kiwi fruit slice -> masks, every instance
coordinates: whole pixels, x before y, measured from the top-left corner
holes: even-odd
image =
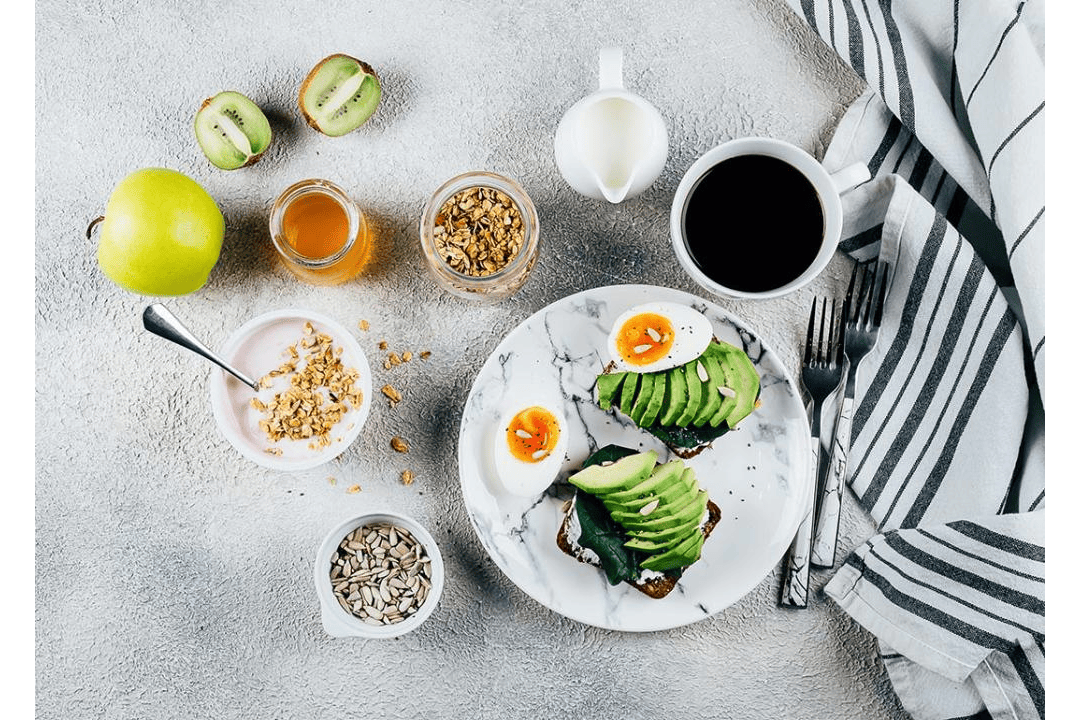
[[[373,68],[360,60],[344,54],[335,54],[321,60],[309,73],[300,88],[299,105],[305,119],[310,126],[329,136],[335,137],[344,135],[360,127],[374,112],[381,96],[381,85]]]
[[[194,127],[196,137],[201,148],[212,164],[221,169],[230,170],[253,164],[258,160],[269,146],[272,135],[269,123],[265,115],[257,105],[243,94],[233,91],[224,91],[205,100],[195,116]]]

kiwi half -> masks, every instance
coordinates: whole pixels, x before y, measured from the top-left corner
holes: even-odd
[[[201,148],[212,164],[221,169],[230,170],[249,165],[257,161],[269,146],[272,135],[268,120],[259,107],[247,97],[235,91],[224,91],[204,101],[196,115],[194,123],[195,134]]]
[[[310,126],[329,136],[337,137],[348,133],[361,126],[373,113],[381,97],[381,86],[373,68],[360,60],[344,54],[334,54],[320,61],[308,74],[300,89],[299,104],[304,117]]]

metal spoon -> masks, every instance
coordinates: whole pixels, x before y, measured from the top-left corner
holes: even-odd
[[[259,391],[258,383],[228,364],[197,339],[169,310],[159,303],[155,303],[148,306],[143,313],[143,320],[144,328],[150,332],[173,342],[198,354],[216,364],[253,389]]]

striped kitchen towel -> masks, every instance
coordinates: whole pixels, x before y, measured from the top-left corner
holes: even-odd
[[[884,663],[901,701],[915,719],[1044,717],[1044,468],[1042,399],[1044,394],[1044,86],[1043,9],[1041,2],[906,0],[788,0],[795,11],[867,81],[867,89],[840,121],[823,161],[831,171],[860,160],[868,165],[874,179],[844,196],[845,224],[842,249],[859,260],[880,255],[895,267],[878,344],[860,367],[848,467],[850,489],[879,525],[880,533],[855,550],[826,586],[826,593],[878,638]]]

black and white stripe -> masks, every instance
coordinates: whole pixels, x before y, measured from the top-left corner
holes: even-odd
[[[848,463],[850,488],[883,531],[855,551],[825,588],[827,593],[879,638],[885,663],[901,699],[917,718],[1035,718],[1044,716],[1043,466],[1030,455],[1042,452],[1041,414],[1027,427],[1029,398],[1042,394],[1045,338],[1042,290],[1045,217],[1042,168],[1045,107],[1041,43],[1032,43],[1032,28],[1041,28],[1042,4],[1022,2],[1006,7],[955,0],[950,4],[925,0],[789,0],[815,30],[868,84],[839,125],[823,162],[832,170],[862,159],[871,171],[872,181],[845,196],[845,227],[840,249],[861,260],[878,254],[895,265],[878,344],[860,368]],[[1022,498],[1019,514],[1000,515],[1009,497]],[[1022,468],[1020,492],[1010,486],[1017,467]],[[997,283],[1016,284],[1005,294]],[[1033,366],[1036,385],[1026,384]]]

